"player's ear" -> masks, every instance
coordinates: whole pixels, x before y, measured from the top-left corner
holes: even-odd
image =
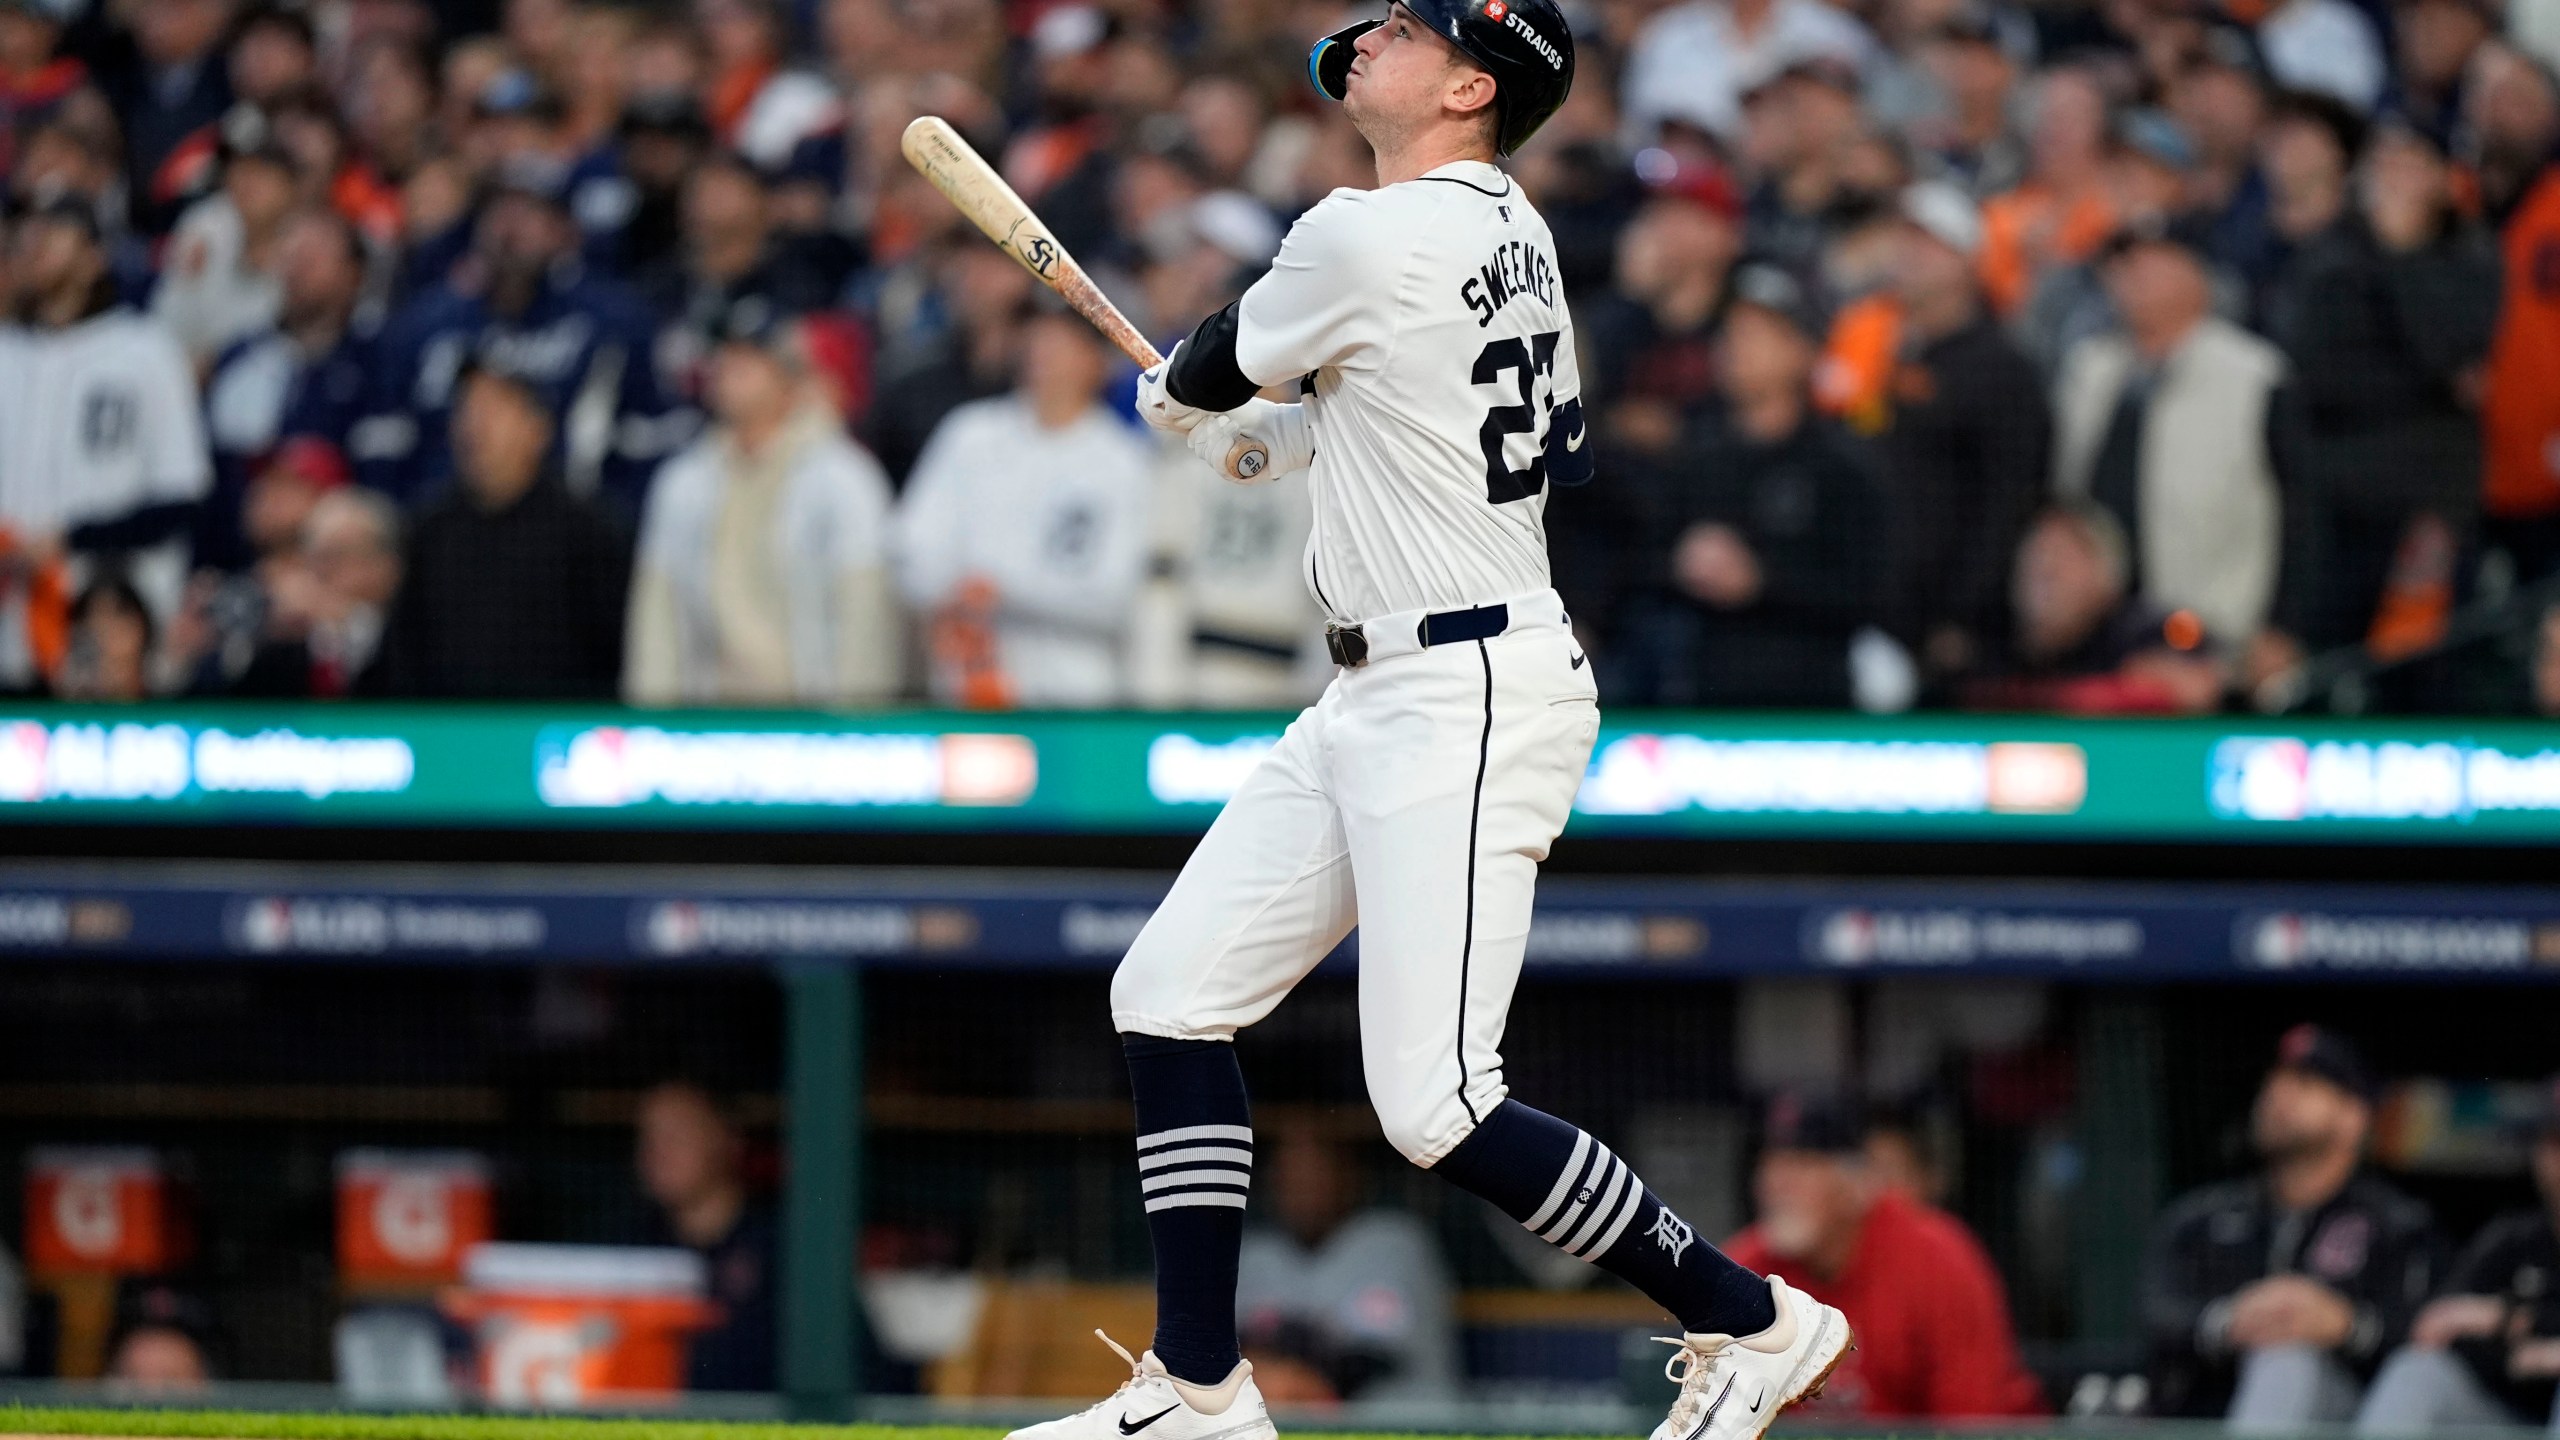
[[[1493,77],[1485,70],[1471,63],[1462,63],[1452,66],[1448,88],[1444,95],[1444,103],[1451,112],[1472,115],[1490,115],[1497,87]]]

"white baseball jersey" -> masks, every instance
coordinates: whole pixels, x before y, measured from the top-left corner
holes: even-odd
[[[1329,616],[1355,622],[1404,611],[1465,608],[1540,592],[1551,584],[1543,528],[1547,446],[1554,411],[1580,398],[1574,341],[1548,227],[1505,173],[1484,162],[1460,161],[1376,191],[1337,190],[1294,223],[1270,271],[1244,295],[1237,322],[1236,365],[1266,387],[1314,376],[1305,400],[1317,443],[1311,478],[1315,517],[1305,561],[1308,586]]]
[[[1148,618],[1162,627],[1131,647],[1133,696],[1144,707],[1180,709],[1280,708],[1301,706],[1319,694],[1333,670],[1320,641],[1320,621],[1304,577],[1304,548],[1313,520],[1305,476],[1293,474],[1272,483],[1246,485],[1229,482],[1173,435],[1161,440],[1151,508],[1159,582],[1151,585],[1150,599],[1169,613]]]
[[[910,476],[894,525],[900,588],[911,608],[927,613],[949,602],[962,579],[975,575],[992,582],[1001,606],[996,625],[1000,662],[1025,707],[1088,707],[1126,703],[1122,635],[1146,569],[1153,444],[1130,426],[1097,407],[1064,429],[1046,429],[1022,399],[1006,395],[957,407],[936,429]]]
[[[1508,1092],[1499,1050],[1526,947],[1537,865],[1565,823],[1598,729],[1595,683],[1550,583],[1542,523],[1549,469],[1587,479],[1573,341],[1547,228],[1503,171],[1470,160],[1373,192],[1338,191],[1297,221],[1273,267],[1242,299],[1235,327],[1236,368],[1257,385],[1300,379],[1315,444],[1306,582],[1327,614],[1368,629],[1367,663],[1340,670],[1227,804],[1122,962],[1111,995],[1120,1031],[1178,1039],[1224,1039],[1261,1020],[1356,923],[1361,933],[1360,1010],[1365,1080],[1388,1142],[1425,1167],[1449,1153]],[[1495,632],[1426,643],[1422,627],[1379,621],[1503,603]]]
[[[57,331],[0,331],[0,523],[23,535],[52,535],[83,523],[113,519],[149,505],[200,499],[211,485],[211,463],[190,364],[166,328],[150,317],[119,307]],[[165,621],[177,605],[184,578],[187,542],[173,538],[130,558],[128,578]],[[30,673],[21,600],[13,594],[0,601],[0,678],[19,684]],[[73,584],[85,583],[85,571],[75,566]]]
[[[51,533],[79,523],[113,518],[145,505],[198,499],[211,484],[211,465],[190,366],[172,335],[157,321],[130,310],[116,308],[59,331],[18,331],[6,349],[4,385],[11,402],[0,413],[0,522],[29,533]]]

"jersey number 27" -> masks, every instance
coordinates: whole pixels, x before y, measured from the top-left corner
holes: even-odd
[[[1560,331],[1545,331],[1526,337],[1509,337],[1488,342],[1475,361],[1471,380],[1478,385],[1499,384],[1504,371],[1516,372],[1519,403],[1490,406],[1479,433],[1487,468],[1488,501],[1498,505],[1538,495],[1546,484],[1545,440],[1553,410],[1552,390],[1543,406],[1536,397],[1536,376],[1545,375],[1551,380]],[[1540,451],[1523,470],[1511,470],[1504,455],[1506,436],[1529,433]]]

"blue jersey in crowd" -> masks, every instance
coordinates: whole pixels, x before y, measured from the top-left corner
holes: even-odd
[[[361,481],[411,503],[451,478],[450,413],[457,379],[468,362],[478,361],[528,381],[546,395],[558,428],[553,447],[563,473],[576,491],[595,487],[633,514],[658,461],[689,438],[690,416],[669,417],[651,365],[652,318],[633,292],[570,261],[555,269],[520,315],[497,316],[482,295],[441,283],[416,297],[384,331],[365,416],[351,450]]]

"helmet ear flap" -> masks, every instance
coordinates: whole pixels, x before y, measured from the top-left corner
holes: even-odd
[[[1328,99],[1339,102],[1346,94],[1349,68],[1357,57],[1353,46],[1361,37],[1384,24],[1379,20],[1367,20],[1346,28],[1320,39],[1311,50],[1308,65],[1309,77],[1316,89]]]

